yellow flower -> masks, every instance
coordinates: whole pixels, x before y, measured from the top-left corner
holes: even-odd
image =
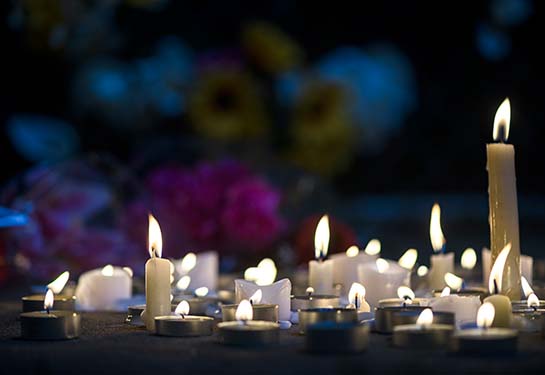
[[[316,83],[309,86],[302,94],[296,104],[291,132],[293,141],[289,156],[296,164],[310,171],[329,177],[343,171],[349,164],[353,156],[355,141],[355,133],[348,104],[346,93],[337,85],[326,83]]]
[[[303,57],[303,52],[297,43],[281,30],[271,24],[263,22],[256,22],[250,24],[244,29],[242,37],[242,43],[245,50],[256,65],[266,72],[271,73],[279,73],[287,71],[301,64]]]
[[[268,127],[268,121],[258,88],[249,76],[239,71],[233,70],[213,70],[205,73],[198,81],[190,100],[188,110],[191,121],[196,131],[204,137],[224,141],[230,141],[256,137],[264,135]]]

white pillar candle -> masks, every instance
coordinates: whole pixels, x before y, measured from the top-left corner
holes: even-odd
[[[155,316],[161,316],[170,315],[171,309],[170,290],[170,271],[171,263],[169,260],[161,258],[162,252],[162,238],[159,224],[153,216],[149,215],[148,247],[150,255],[150,259],[146,262],[145,269],[146,308],[142,316],[148,330],[155,331]]]
[[[217,288],[219,269],[219,260],[218,253],[214,251],[208,251],[200,253],[189,253],[182,259],[176,262],[176,269],[179,279],[185,276],[190,276],[190,283],[187,290],[194,290],[201,287],[205,287],[214,292]]]
[[[117,310],[122,311],[126,310],[126,306],[120,306],[118,301],[130,299],[132,295],[132,275],[121,267],[115,267],[108,265],[103,268],[91,270],[84,273],[79,278],[75,293],[78,309],[90,311],[95,310],[106,310],[113,311]]]
[[[526,255],[521,254],[520,257],[521,272],[521,276],[524,276],[531,285],[533,282],[533,257]],[[489,278],[492,260],[491,259],[491,251],[487,248],[482,248],[482,263],[483,283],[487,286]]]
[[[436,254],[433,254],[430,259],[430,270],[428,275],[429,287],[435,290],[442,290],[446,285],[444,280],[444,276],[447,272],[454,273],[454,253],[445,253],[445,247],[446,241],[441,228],[441,213],[440,206],[436,203],[432,208],[430,223],[430,237],[433,249]]]
[[[291,291],[292,287],[290,279],[282,279],[270,285],[260,286],[250,281],[239,279],[235,280],[235,301],[238,303],[253,296],[257,290],[261,290],[262,293],[261,304],[277,304],[279,307],[279,320],[289,321],[291,316]]]
[[[342,285],[345,292],[347,291],[353,283],[358,281],[358,266],[361,264],[375,261],[380,251],[380,242],[377,240],[371,240],[365,251],[360,251],[357,246],[352,246],[343,253],[332,254],[330,258],[333,263],[333,283]],[[366,251],[373,243],[372,249],[375,250],[378,242],[379,252],[374,252],[370,254]]]
[[[458,326],[467,323],[475,322],[478,310],[481,304],[480,297],[476,296],[447,295],[447,296],[438,297],[431,300],[430,305],[433,311],[451,312],[455,314],[456,322]]]
[[[361,264],[358,268],[359,282],[366,288],[366,301],[373,307],[377,307],[381,299],[391,298],[397,296],[397,291],[400,286],[410,286],[410,271],[402,267],[396,262],[379,258],[374,262]]]
[[[333,261],[325,259],[327,257],[330,234],[328,215],[324,215],[320,220],[317,226],[315,234],[315,260],[309,262],[309,280],[308,285],[314,288],[316,294],[331,294],[333,291]]]
[[[509,135],[510,115],[510,105],[509,100],[505,99],[498,109],[494,121],[493,139],[497,143],[487,144],[487,165],[489,185],[489,208],[490,240],[492,255],[492,264],[507,243],[511,243],[511,251],[505,266],[502,290],[511,300],[520,300],[520,256],[518,210],[516,182],[514,149],[513,145],[505,144]]]

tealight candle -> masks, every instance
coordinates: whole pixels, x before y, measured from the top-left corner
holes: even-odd
[[[155,317],[155,334],[162,336],[185,337],[207,336],[212,335],[214,319],[209,317],[188,315],[190,310],[189,302],[185,301],[181,301],[174,311],[174,315],[161,316]]]
[[[441,228],[441,210],[439,204],[435,203],[432,208],[430,223],[430,237],[433,249],[435,253],[430,259],[430,269],[428,276],[429,286],[433,289],[442,289],[445,285],[444,276],[447,272],[454,273],[454,253],[445,253],[445,249],[446,241]]]
[[[65,271],[49,284],[46,287],[54,292],[54,302],[56,310],[61,310],[74,311],[76,306],[76,297],[57,294],[62,291],[69,278],[69,272]],[[21,299],[23,312],[42,311],[44,307],[44,295],[40,294],[22,297]]]
[[[221,340],[223,344],[228,345],[249,347],[264,346],[275,344],[278,342],[280,325],[277,323],[262,321],[253,321],[253,310],[249,300],[242,300],[239,304],[236,313],[236,321],[222,322],[218,324],[218,328]]]
[[[451,324],[440,324],[434,323],[434,314],[430,308],[427,308],[419,314],[415,324],[408,324],[398,325],[393,328],[393,344],[397,347],[415,349],[442,349],[448,346],[455,327]]]
[[[364,286],[358,283],[353,283],[349,291],[348,296],[349,305],[346,307],[350,308],[354,308],[357,312],[359,321],[364,320],[368,316],[370,312],[370,308],[369,304],[365,301],[366,290]]]
[[[362,264],[358,266],[359,278],[359,282],[366,287],[366,301],[373,307],[378,306],[379,301],[383,299],[395,296],[398,288],[404,285],[410,285],[410,271],[402,267],[397,262],[389,261],[379,258],[375,262]]]
[[[512,306],[509,297],[500,294],[502,291],[502,282],[504,270],[504,267],[511,251],[511,244],[507,244],[507,246],[501,251],[493,265],[490,273],[489,286],[489,290],[492,295],[484,299],[484,302],[490,303],[494,306],[495,312],[493,321],[491,324],[492,327],[500,327],[507,328],[511,326],[512,310]],[[520,284],[520,279],[518,283]]]
[[[447,286],[440,297],[432,299],[430,302],[430,306],[434,312],[449,312],[455,315],[456,324],[460,326],[467,323],[471,323],[475,322],[477,312],[481,304],[480,296],[450,295],[450,290]]]
[[[54,293],[49,288],[44,299],[44,303],[43,307],[45,311],[39,311],[27,312],[20,314],[21,334],[21,338],[29,340],[60,340],[73,339],[79,337],[81,317],[77,312],[69,311],[51,310],[54,305]]]
[[[519,307],[514,308],[512,312],[513,314],[513,322],[512,326],[522,332],[540,332],[542,323],[543,316],[545,316],[545,308],[539,308],[539,300],[536,295],[532,293],[527,300],[527,307],[523,308]]]
[[[194,295],[178,295],[174,297],[173,302],[175,305],[179,304],[183,300],[187,301],[191,309],[192,313],[199,315],[207,315],[208,308],[212,305],[218,304],[220,300],[218,297],[214,297],[209,295],[209,291],[207,287],[201,287],[194,290]]]
[[[320,322],[310,325],[307,329],[305,342],[307,351],[316,354],[338,354],[359,353],[367,350],[369,339],[369,328],[367,325],[358,323],[339,323],[327,321],[325,322]]]
[[[512,306],[513,310],[518,309],[523,309],[527,307],[528,305],[528,299],[530,295],[535,294],[534,291],[524,276],[521,277],[521,282],[523,293],[526,299],[523,300],[511,301]],[[537,307],[541,308],[545,307],[545,300],[539,300],[538,298],[537,303]]]
[[[428,300],[423,298],[416,298],[414,293],[412,289],[406,286],[399,286],[397,292],[398,298],[388,298],[379,300],[378,307],[383,307],[394,306],[396,307],[408,304],[418,306],[422,305],[423,306],[428,304]]]
[[[392,332],[394,326],[393,319],[394,315],[399,313],[410,312],[420,312],[427,308],[424,306],[416,306],[406,304],[408,305],[397,306],[393,306],[379,307],[375,309],[375,324],[374,328],[376,332],[388,334]]]
[[[305,334],[307,327],[308,327],[317,323],[325,322],[342,323],[358,323],[358,316],[357,311],[353,308],[315,308],[311,309],[305,309],[299,310],[299,334]]]
[[[505,354],[517,352],[517,342],[518,338],[517,331],[513,329],[503,328],[490,328],[494,319],[495,309],[491,303],[485,302],[479,309],[477,316],[477,329],[470,329],[462,330],[454,335],[454,346],[455,350],[468,354],[478,355],[487,354]]]
[[[278,321],[278,305],[274,304],[261,304],[262,296],[262,292],[259,288],[249,300],[252,306],[253,314],[253,319],[261,321],[269,321],[277,323]],[[234,305],[222,305],[222,319],[224,322],[229,321],[236,321],[236,311],[239,305]]]
[[[297,311],[301,309],[305,309],[325,307],[339,307],[339,297],[334,295],[324,295],[314,294],[314,289],[310,287],[306,289],[307,294],[302,296],[291,296],[291,311]]]
[[[317,226],[315,234],[315,256],[316,260],[309,261],[309,280],[308,284],[319,294],[331,294],[333,290],[333,260],[327,260],[327,256],[330,236],[330,232],[328,216],[324,215],[320,220]]]

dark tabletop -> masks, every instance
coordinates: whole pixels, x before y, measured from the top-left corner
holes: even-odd
[[[0,374],[47,373],[53,374],[68,373],[92,373],[97,374],[118,373],[158,373],[201,374],[231,373],[244,374],[298,374],[371,373],[406,372],[426,374],[431,372],[450,373],[543,373],[545,366],[545,342],[536,334],[520,336],[518,353],[511,356],[471,357],[439,351],[421,351],[396,349],[392,347],[388,336],[372,333],[368,350],[364,353],[355,355],[312,355],[304,352],[304,337],[296,334],[295,330],[281,331],[279,346],[263,349],[254,349],[227,347],[218,343],[217,335],[199,338],[171,338],[154,336],[142,329],[124,324],[125,315],[120,313],[82,313],[82,332],[79,339],[68,341],[36,342],[19,340],[20,328],[17,318],[20,310],[20,302],[0,302]]]

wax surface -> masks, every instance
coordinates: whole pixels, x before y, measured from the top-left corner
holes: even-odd
[[[491,327],[504,328],[511,328],[512,311],[512,307],[510,299],[506,296],[497,294],[488,297],[482,302],[484,303],[489,302],[493,304],[495,311],[494,320]]]
[[[143,316],[146,326],[149,331],[155,331],[155,323],[154,318],[157,316],[161,316],[170,315],[171,310],[170,295],[170,263],[168,260],[154,257],[149,259],[146,264],[145,271],[146,306]]]
[[[397,289],[401,286],[406,286],[410,287],[410,271],[398,265],[398,262],[388,261],[389,267],[384,273],[379,273],[376,266],[375,262],[362,264],[358,268],[359,281],[366,289],[366,294],[365,298],[371,307],[377,307],[380,300],[390,298],[397,297]]]
[[[506,295],[512,300],[519,300],[521,287],[520,276],[520,254],[518,208],[516,183],[514,145],[496,143],[487,145],[487,165],[489,184],[489,210],[490,240],[492,256],[491,266],[506,244],[511,243],[511,250],[505,264],[501,288],[502,293]]]
[[[430,302],[430,306],[434,312],[435,311],[451,312],[455,314],[456,323],[459,325],[466,323],[475,322],[478,310],[481,305],[480,296],[468,296],[450,295],[448,296],[435,298]]]
[[[316,294],[331,294],[333,291],[333,261],[329,260],[321,261],[313,260],[309,262],[309,286],[313,287]]]

